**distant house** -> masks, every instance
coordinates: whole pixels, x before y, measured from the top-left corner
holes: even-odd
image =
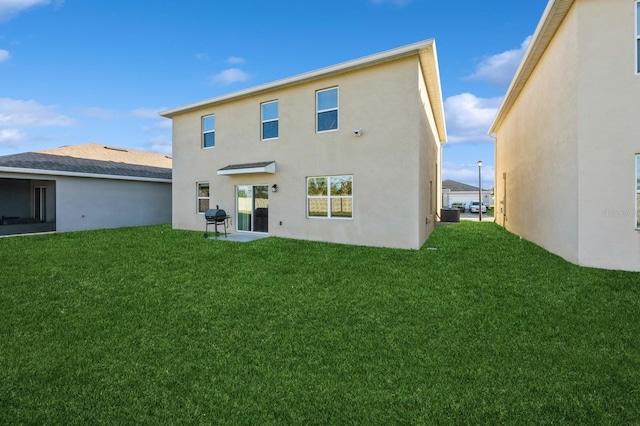
[[[234,232],[363,245],[418,249],[432,231],[440,205],[441,147],[447,141],[435,41],[428,40],[234,93],[184,106],[160,113],[173,120],[173,227],[181,229],[204,230],[206,209],[217,206],[231,216],[229,224]]]
[[[496,136],[496,222],[509,230],[576,264],[601,268],[640,271],[640,123],[638,119],[640,92],[640,1],[585,0],[550,0],[490,130]]]
[[[171,158],[165,155],[94,144],[85,144],[35,152],[30,152],[0,157],[0,235],[50,231],[69,231],[169,223],[171,219]]]
[[[444,180],[442,183],[442,188],[443,206],[450,207],[455,203],[461,203],[465,206],[474,201],[478,201],[479,197],[479,188],[474,186],[451,180]],[[493,190],[482,189],[482,203],[488,206],[493,205]]]

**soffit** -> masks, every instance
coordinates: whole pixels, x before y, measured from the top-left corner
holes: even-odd
[[[446,123],[445,119],[441,86],[435,41],[428,46],[426,46],[420,50],[419,58],[426,85],[429,99],[436,124],[439,141],[444,144],[447,140]]]

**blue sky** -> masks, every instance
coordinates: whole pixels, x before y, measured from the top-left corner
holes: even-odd
[[[423,0],[223,1],[189,0],[175,1],[109,0],[0,0],[0,156],[73,144],[92,143],[171,153],[171,121],[157,116],[159,111],[187,104],[431,38],[436,39],[449,140],[443,151],[443,178],[477,185],[477,160],[483,160],[483,187],[493,186],[494,145],[486,133],[548,0]]]

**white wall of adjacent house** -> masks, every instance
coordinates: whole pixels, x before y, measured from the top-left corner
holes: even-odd
[[[462,203],[467,209],[470,202],[479,200],[479,191],[449,191],[451,192],[443,191],[443,205],[450,208],[456,203]],[[482,191],[482,203],[489,207],[493,205],[494,201],[490,191]]]
[[[171,222],[171,183],[119,180],[75,177],[56,177],[56,231],[69,231],[163,224]]]

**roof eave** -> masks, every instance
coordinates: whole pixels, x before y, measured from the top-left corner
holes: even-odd
[[[495,134],[526,84],[537,64],[547,48],[575,0],[549,0],[549,1],[535,31],[530,43],[510,85],[488,133],[490,135]]]
[[[24,168],[0,166],[0,173],[32,174],[33,175],[58,176],[92,178],[116,180],[139,181],[165,183],[172,183],[171,179],[158,178],[134,176],[116,175],[64,171],[41,169]]]
[[[347,72],[381,63],[421,53],[432,48],[435,56],[435,43],[434,39],[428,39],[423,41],[378,53],[305,73],[228,94],[160,112],[159,115],[163,117],[170,118],[177,115],[224,102],[235,100],[273,90],[279,89],[313,80]],[[437,75],[437,62],[436,65],[436,73]]]
[[[421,66],[423,70],[425,81],[430,102],[436,125],[439,141],[443,146],[447,141],[446,122],[444,112],[443,100],[436,47],[435,39],[431,44],[421,49],[419,57]]]

